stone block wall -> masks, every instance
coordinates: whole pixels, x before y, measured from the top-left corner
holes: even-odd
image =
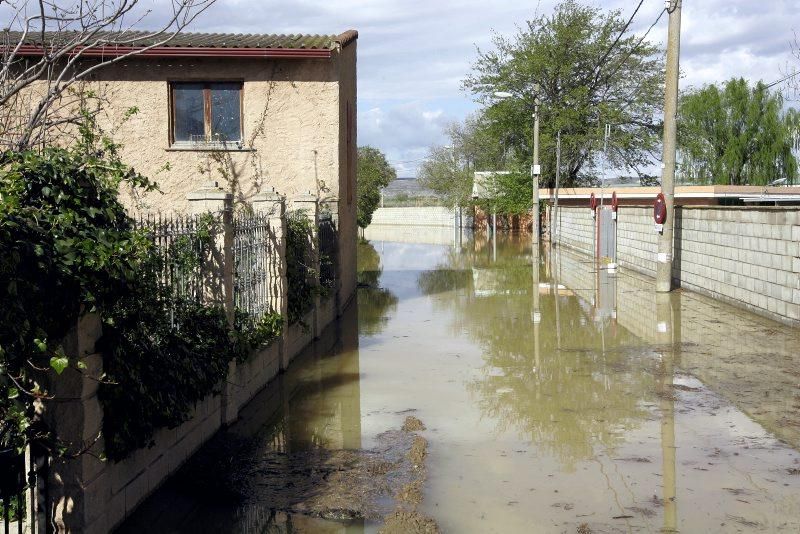
[[[700,207],[680,207],[676,209],[673,276],[678,285],[733,304],[788,324],[800,325],[800,208],[704,206]],[[655,275],[657,235],[653,228],[652,207],[620,206],[617,225],[617,262],[620,266],[651,276]],[[591,212],[584,207],[561,207],[561,244],[588,254],[593,254],[593,232]]]

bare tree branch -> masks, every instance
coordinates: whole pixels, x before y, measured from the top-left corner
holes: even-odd
[[[0,78],[0,147],[22,150],[47,141],[49,130],[75,121],[79,118],[60,103],[68,89],[106,67],[167,44],[213,4],[216,0],[170,0],[172,11],[168,20],[159,24],[154,31],[135,30],[152,14],[150,10],[136,12],[141,0],[80,0],[76,3],[42,0],[35,0],[35,14],[28,15],[30,1],[13,6],[12,27],[2,32]],[[135,15],[133,24],[125,22]]]

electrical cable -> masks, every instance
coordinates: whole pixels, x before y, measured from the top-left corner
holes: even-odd
[[[614,41],[602,57],[598,62],[596,67],[597,71],[597,75],[595,78],[595,83],[599,76],[600,70],[604,61],[605,61],[616,46],[624,34],[628,29],[633,20],[642,6],[645,0],[641,0],[637,6],[631,16],[618,35]]]

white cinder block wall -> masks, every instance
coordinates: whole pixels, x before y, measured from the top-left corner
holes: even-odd
[[[706,294],[789,324],[800,325],[800,208],[706,206],[677,208],[675,219],[675,258],[673,275],[682,287]],[[652,207],[620,206],[617,227],[617,263],[622,266],[654,277],[655,270],[657,235],[653,229]],[[593,253],[593,222],[590,209],[582,207],[561,207],[561,245],[589,254]]]

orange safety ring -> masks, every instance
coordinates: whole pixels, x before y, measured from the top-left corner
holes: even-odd
[[[596,197],[594,193],[591,193],[590,200],[590,208],[593,210],[595,210],[597,206],[597,201]]]
[[[616,193],[615,190],[612,194],[611,201],[611,206],[613,211],[618,211],[619,201]]]

